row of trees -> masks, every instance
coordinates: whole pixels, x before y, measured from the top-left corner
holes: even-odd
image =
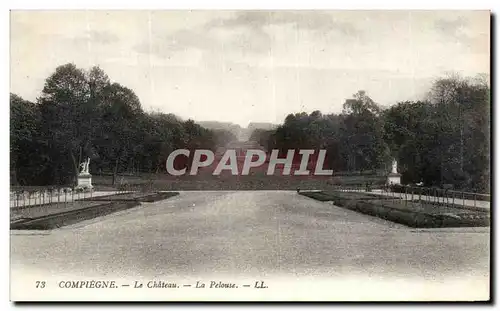
[[[436,80],[425,101],[401,102],[384,110],[372,100],[364,91],[360,91],[345,102],[342,113],[324,115],[320,112],[290,114],[276,130],[257,130],[252,133],[251,139],[270,149],[279,149],[284,151],[290,149],[327,149],[327,165],[335,171],[371,171],[381,169],[389,170],[392,159],[397,159],[404,183],[415,183],[422,182],[429,186],[441,186],[451,184],[460,189],[489,192],[490,182],[490,87],[485,78],[468,79],[454,76]]]
[[[183,121],[171,114],[144,112],[138,98],[132,90],[117,83],[112,83],[107,75],[98,67],[94,67],[87,71],[78,68],[73,64],[67,64],[57,68],[53,74],[47,78],[41,96],[34,102],[27,101],[12,93],[10,100],[10,151],[11,184],[34,185],[67,184],[73,182],[79,170],[79,163],[88,157],[91,157],[91,171],[98,172],[115,173],[145,171],[152,172],[164,169],[166,158],[171,151],[180,148],[194,149],[203,148],[215,150],[216,147],[235,139],[234,135],[226,131],[212,131],[204,128],[190,120]]]
[[[335,171],[369,171],[389,168],[392,159],[396,158],[405,183],[423,182],[427,185],[453,184],[457,188],[488,192],[490,183],[490,87],[485,79],[469,79],[453,76],[436,81],[426,98],[421,101],[405,102],[383,109],[361,90],[345,103],[341,114],[323,114],[319,111],[287,115],[283,124],[272,130],[256,129],[249,138],[270,149],[327,149],[327,166]],[[171,114],[143,111],[139,100],[132,90],[110,80],[99,67],[83,70],[70,63],[59,67],[47,79],[41,94],[34,103],[12,94],[10,100],[10,112],[11,184],[27,185],[67,184],[73,182],[79,170],[78,166],[86,157],[91,157],[91,171],[109,173],[138,172],[157,172],[165,169],[165,159],[171,151],[181,148],[194,149],[198,148],[215,149],[237,138],[228,130],[209,130],[189,120],[184,121]]]

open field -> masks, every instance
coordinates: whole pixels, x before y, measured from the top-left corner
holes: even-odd
[[[121,189],[126,190],[132,188],[139,189],[145,187],[150,190],[165,191],[196,190],[278,190],[315,189],[327,189],[335,186],[354,187],[364,187],[368,183],[381,186],[385,183],[385,176],[320,176],[280,176],[279,172],[276,175],[270,176],[261,173],[245,176],[230,176],[223,174],[219,176],[215,176],[208,174],[193,176],[187,176],[173,177],[163,173],[157,174],[144,174],[133,176],[122,176],[118,178],[117,185],[122,185]],[[97,189],[106,189],[112,185],[112,176],[101,176],[97,175],[93,177],[93,182]]]

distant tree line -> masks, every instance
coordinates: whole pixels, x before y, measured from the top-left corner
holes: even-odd
[[[397,159],[403,183],[417,183],[422,182],[427,186],[442,186],[450,183],[457,189],[485,192],[490,192],[490,87],[484,76],[473,79],[453,76],[436,80],[425,100],[401,102],[384,110],[362,90],[357,93],[352,98],[345,101],[341,114],[322,114],[319,110],[308,114],[303,112],[288,115],[283,124],[274,130],[255,130],[250,137],[268,149],[280,149],[284,152],[289,149],[327,149],[327,167],[336,171],[360,171],[389,170],[392,159]]]
[[[202,127],[191,120],[184,121],[171,114],[144,111],[138,98],[132,90],[117,83],[112,83],[107,75],[98,67],[94,67],[87,71],[78,68],[73,64],[67,64],[57,68],[53,74],[47,78],[41,94],[35,102],[28,101],[15,94],[10,94],[10,170],[11,184],[20,185],[48,185],[73,183],[79,171],[79,165],[87,156],[91,158],[91,172],[117,173],[128,172],[157,172],[165,170],[165,161],[171,151],[181,148],[191,149],[202,148],[214,150],[237,138],[233,134],[225,130],[212,131]]]
[[[486,79],[453,76],[437,80],[426,98],[420,101],[401,102],[384,110],[362,90],[346,101],[340,114],[323,114],[319,112],[289,114],[280,126],[270,130],[255,129],[250,138],[268,149],[303,149],[327,149],[327,167],[337,171],[358,172],[389,169],[393,158],[397,159],[404,183],[424,182],[428,186],[441,186],[452,183],[458,189],[489,192],[490,186],[490,87]],[[124,172],[160,172],[165,170],[165,161],[170,152],[180,148],[192,149],[201,148],[214,150],[238,138],[230,130],[209,130],[190,120],[184,121],[172,114],[144,111],[138,98],[131,89],[110,81],[109,77],[97,66],[87,70],[79,69],[72,63],[57,68],[46,80],[43,90],[34,103],[14,94],[10,95],[10,163],[11,185],[49,185],[74,183],[80,164],[87,156],[91,158],[90,169],[92,173],[111,173],[115,176]],[[189,165],[189,159],[185,159],[185,165]]]

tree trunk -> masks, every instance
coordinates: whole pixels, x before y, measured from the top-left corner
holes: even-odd
[[[117,172],[119,162],[119,158],[118,156],[115,160],[115,164],[114,168],[113,173],[112,185],[114,186],[116,182]]]
[[[462,176],[464,172],[464,139],[463,128],[463,124],[461,124],[460,133],[460,170]]]
[[[74,170],[73,183],[76,184],[76,181],[79,173],[78,166],[79,168],[79,163],[76,162],[76,159],[73,153],[71,151],[70,153],[71,157],[73,165],[74,165]]]
[[[10,154],[14,156],[11,157],[10,166],[10,185],[17,185],[17,157],[14,152]]]

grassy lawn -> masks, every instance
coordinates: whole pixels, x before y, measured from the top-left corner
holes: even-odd
[[[82,221],[106,215],[139,206],[139,202],[100,202],[100,204],[92,204],[92,205],[63,212],[54,214],[50,214],[31,219],[29,218],[23,219],[19,219],[15,221],[11,221],[10,228],[12,230],[49,230],[81,222]]]
[[[490,217],[489,212],[477,209],[465,209],[458,206],[454,206],[434,204],[430,202],[408,201],[400,200],[375,194],[365,193],[333,191],[323,191],[319,192],[301,192],[302,195],[321,201],[331,201],[336,206],[338,206],[406,225],[412,227],[423,227],[427,228],[444,227],[478,227],[489,226],[490,222]]]
[[[117,178],[117,183],[116,187],[121,184],[122,190],[132,190],[147,189],[148,191],[163,190],[167,191],[190,190],[295,190],[298,188],[306,190],[319,189],[325,190],[337,185],[347,187],[364,187],[368,182],[374,186],[381,186],[385,181],[385,177],[375,176],[299,176],[289,175],[281,176],[278,174],[269,176],[261,172],[255,172],[254,174],[246,176],[239,176],[223,175],[215,176],[208,174],[192,176],[188,175],[175,177],[162,173],[154,174],[143,174],[136,176],[126,176]],[[93,175],[93,183],[97,190],[109,190],[112,185],[112,176],[105,176]]]
[[[317,200],[322,201],[348,200],[388,200],[392,198],[386,196],[373,193],[359,192],[355,192],[328,190],[330,191],[301,191],[300,194],[304,195]]]
[[[179,194],[178,192],[151,192],[147,193],[141,192],[132,192],[128,193],[125,193],[109,195],[90,198],[80,199],[76,201],[127,201],[148,202],[154,202],[170,198]]]
[[[161,193],[127,193],[112,195],[101,197],[88,198],[66,203],[53,203],[40,206],[33,206],[12,210],[10,227],[14,230],[48,230],[74,224],[86,220],[106,215],[135,207],[140,206],[140,202],[154,202],[167,199],[179,194],[178,192],[163,192]]]

